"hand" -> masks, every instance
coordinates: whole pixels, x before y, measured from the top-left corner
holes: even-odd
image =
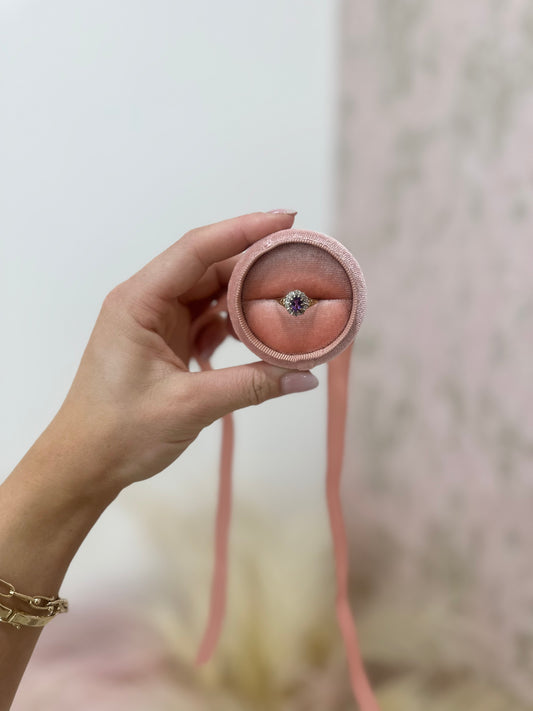
[[[196,343],[191,343],[191,324],[225,289],[239,253],[265,235],[292,226],[294,214],[252,213],[192,230],[133,276],[110,292],[105,300],[68,396],[49,429],[64,442],[85,452],[97,464],[100,480],[94,484],[116,492],[133,482],[150,477],[165,468],[179,456],[205,426],[229,412],[287,393],[311,389],[319,383],[311,373],[290,371],[261,362],[213,371],[190,373],[188,367],[190,356],[198,351],[208,356],[228,333],[226,321],[218,316],[199,333]]]
[[[105,300],[71,388],[56,417],[0,487],[0,576],[22,591],[52,595],[58,590],[75,552],[100,515],[126,485],[159,472],[177,458],[205,426],[228,412],[286,393],[315,388],[317,381],[312,374],[285,370],[262,363],[191,374],[187,368],[191,354],[207,356],[229,332],[222,318],[209,321],[191,344],[193,323],[224,292],[238,254],[258,239],[292,225],[294,214],[254,213],[193,230],[128,280],[112,290]],[[41,628],[17,630],[9,624],[0,624],[0,659],[9,659],[0,683],[0,711],[8,710]]]

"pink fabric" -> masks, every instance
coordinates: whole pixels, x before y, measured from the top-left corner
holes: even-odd
[[[336,567],[337,592],[336,609],[338,622],[342,635],[347,655],[352,689],[361,711],[380,711],[367,677],[360,651],[354,619],[350,608],[348,592],[349,566],[348,545],[340,496],[342,468],[344,455],[347,411],[349,374],[352,346],[351,346],[329,363],[328,370],[328,432],[326,492]]]
[[[337,589],[337,617],[347,655],[352,689],[361,711],[380,711],[367,678],[359,647],[355,625],[348,598],[348,549],[340,495],[341,476],[344,452],[351,346],[363,316],[366,299],[366,291],[361,271],[352,256],[347,260],[343,246],[320,233],[287,230],[264,239],[246,252],[234,271],[236,277],[229,289],[229,314],[238,336],[244,329],[242,321],[249,318],[247,326],[256,339],[264,331],[270,350],[274,342],[280,353],[284,348],[293,356],[292,367],[299,368],[310,348],[324,360],[330,360],[328,371],[328,427],[327,498],[336,567]],[[214,653],[222,628],[226,605],[228,550],[231,513],[232,469],[234,438],[233,418],[228,414],[223,420],[223,431],[215,541],[216,552],[208,623],[197,656],[197,664],[205,664]],[[302,289],[311,298],[323,298],[324,307],[319,303],[300,316],[292,316],[274,300],[294,288]],[[227,307],[224,299],[215,304],[194,323],[191,335],[192,342],[213,315]],[[202,369],[211,369],[210,363],[196,356]],[[344,257],[344,265],[334,259],[333,254]]]
[[[242,311],[248,325],[253,334],[264,344],[275,351],[296,355],[304,355],[312,351],[325,350],[343,330],[348,320],[352,304],[351,299],[321,300],[296,318],[274,299],[265,300],[255,299],[255,300],[243,302]]]
[[[279,233],[283,235],[281,243],[272,241],[272,248],[265,252],[261,242],[260,258],[255,258],[246,272],[242,290],[242,299],[246,301],[252,299],[272,299],[284,296],[295,284],[311,298],[320,299],[352,299],[352,287],[346,270],[334,255],[320,246],[307,242],[288,242],[284,241],[304,234],[303,231],[286,230]],[[254,256],[250,249],[244,258],[247,260]],[[332,249],[337,249],[337,243],[327,245]]]
[[[209,617],[203,639],[200,645],[196,660],[196,665],[202,665],[208,661],[213,654],[220,636],[225,615],[226,607],[228,567],[228,555],[232,500],[232,476],[234,445],[234,419],[231,413],[223,418],[222,444],[221,448],[217,515],[215,529],[215,565],[212,582]],[[210,365],[206,363],[204,369],[210,369]]]
[[[196,665],[204,665],[212,656],[220,636],[226,608],[229,536],[231,519],[233,454],[234,450],[234,416],[230,413],[223,418],[222,444],[221,449],[219,479],[219,486],[215,532],[215,566],[212,580],[209,613],[209,617],[204,635],[197,654]],[[215,315],[226,310],[226,298],[222,297],[193,322],[190,337],[193,351],[202,370],[211,370],[211,363],[195,352],[195,342],[198,335]]]

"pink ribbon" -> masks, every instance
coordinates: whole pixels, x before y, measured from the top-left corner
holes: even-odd
[[[348,395],[348,387],[352,346],[350,346],[328,363],[328,406],[326,491],[336,570],[337,595],[336,600],[336,613],[347,656],[351,686],[360,711],[380,711],[366,674],[361,654],[353,615],[350,607],[348,591],[349,573],[348,547],[340,494],[342,469],[344,456]],[[203,665],[212,657],[222,630],[226,607],[229,533],[230,529],[232,494],[232,473],[234,442],[234,429],[233,416],[229,413],[223,419],[222,445],[221,450],[218,499],[215,533],[215,563],[212,581],[209,616],[205,632],[196,659],[197,665]],[[194,322],[191,337],[193,342],[200,330],[205,327],[214,313],[227,310],[226,304],[223,298]],[[211,370],[210,362],[196,356],[202,370]]]

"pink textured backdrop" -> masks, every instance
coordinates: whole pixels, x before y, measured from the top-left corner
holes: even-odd
[[[478,0],[461,3],[344,0],[343,7],[341,138],[339,149],[340,219],[336,236],[350,248],[360,262],[368,284],[368,314],[356,346],[348,468],[356,577],[368,586],[402,631],[423,627],[420,638],[395,640],[404,660],[410,653],[421,662],[435,656],[476,670],[533,702],[533,335],[533,152],[530,141],[533,122],[533,5],[525,0],[510,0],[491,4]],[[367,655],[378,654],[375,627],[364,635]]]
[[[533,7],[525,0],[441,2],[426,0],[344,0],[342,19],[341,135],[339,145],[339,223],[334,233],[358,258],[368,283],[368,312],[355,346],[344,505],[351,534],[353,599],[365,657],[383,711],[524,711],[533,707],[533,592],[532,381],[533,305],[531,225],[533,174],[530,128],[533,123]],[[212,560],[212,507],[185,515],[172,500],[140,487],[121,503],[142,526],[155,558],[149,609],[141,621],[137,609],[146,610],[146,584],[113,586],[95,577],[95,600],[107,600],[105,613],[75,598],[68,616],[46,629],[13,710],[186,708],[207,711],[353,711],[345,660],[333,614],[334,580],[325,509],[265,515],[235,503],[228,619],[214,662],[199,672],[191,665],[204,623]]]

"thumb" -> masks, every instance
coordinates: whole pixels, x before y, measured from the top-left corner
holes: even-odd
[[[201,418],[211,422],[237,409],[259,404],[267,400],[287,394],[310,390],[318,387],[318,379],[310,372],[284,369],[261,362],[191,374],[196,379],[194,400]]]

